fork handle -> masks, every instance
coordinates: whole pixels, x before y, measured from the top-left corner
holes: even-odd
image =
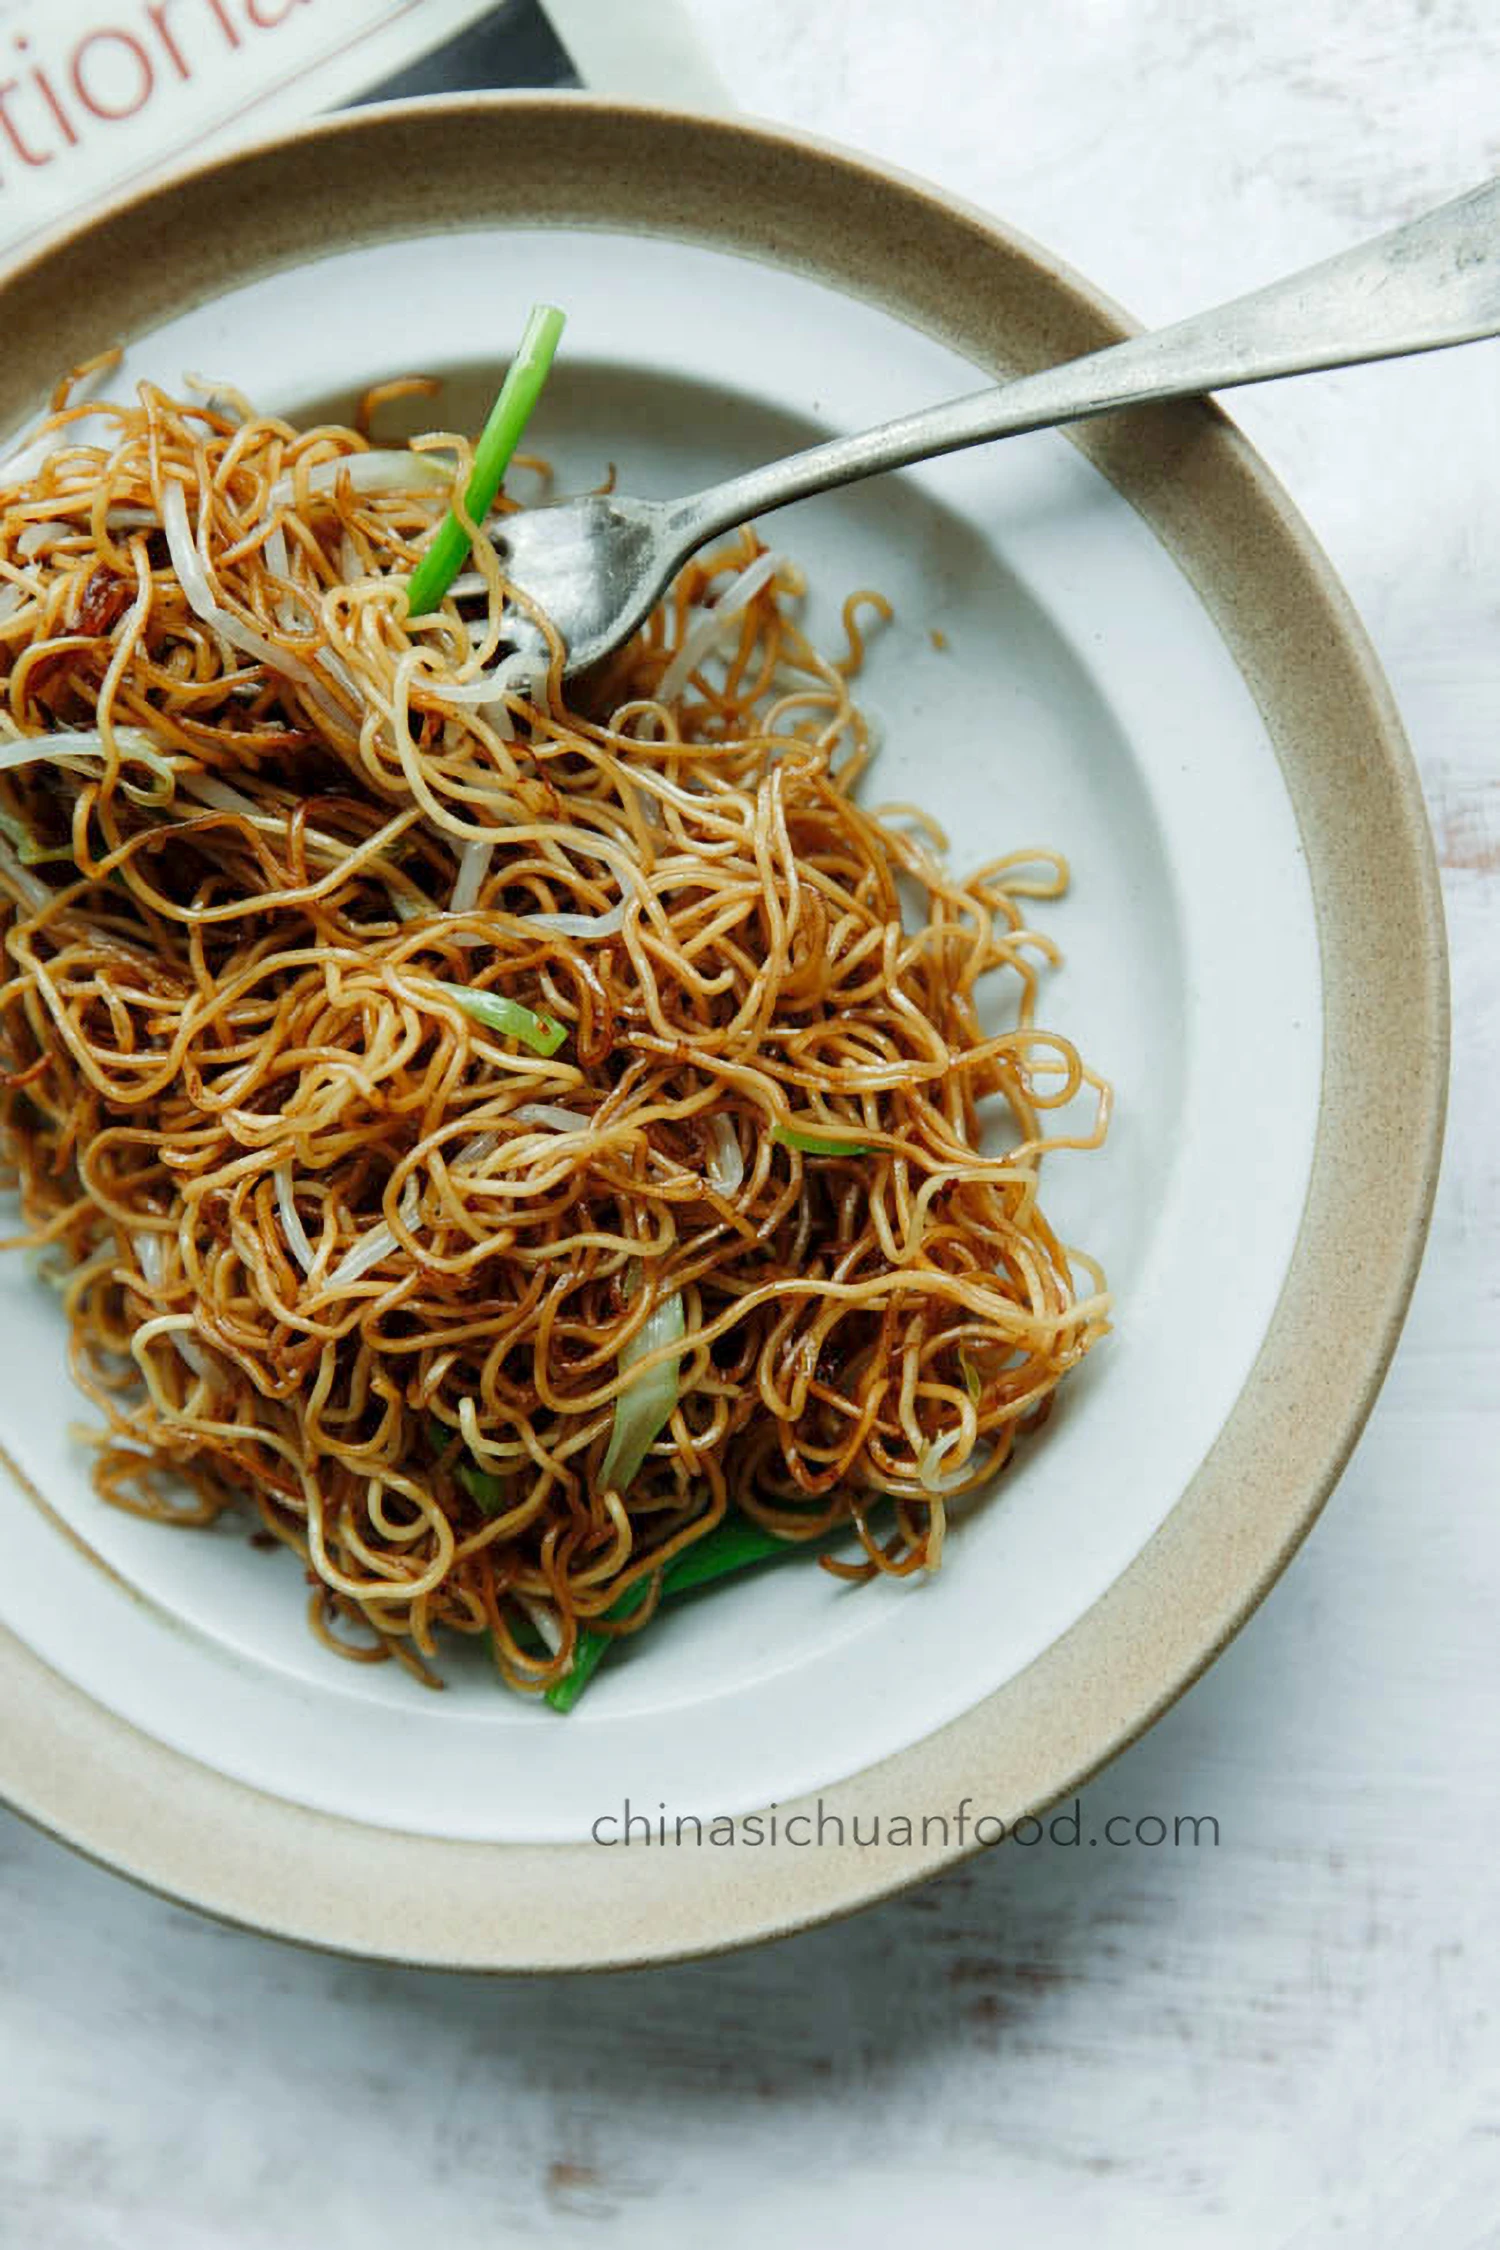
[[[1375,239],[1214,309],[1052,368],[810,448],[671,504],[663,512],[687,554],[709,537],[801,498],[910,463],[1000,438],[1132,406],[1319,370],[1457,345],[1500,334],[1500,181],[1499,175],[1487,184]]]

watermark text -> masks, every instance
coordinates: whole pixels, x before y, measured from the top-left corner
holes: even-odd
[[[1007,1840],[1023,1849],[1045,1844],[1060,1848],[1218,1848],[1221,1839],[1218,1818],[1207,1814],[1113,1813],[1099,1823],[1086,1823],[1080,1798],[1046,1817],[1025,1815],[1011,1823],[963,1798],[950,1813],[844,1813],[829,1811],[820,1796],[813,1805],[784,1812],[779,1808],[739,1815],[670,1811],[663,1800],[650,1810],[625,1797],[618,1811],[599,1815],[590,1826],[593,1842],[604,1847],[657,1847],[837,1849],[914,1849],[996,1845]]]

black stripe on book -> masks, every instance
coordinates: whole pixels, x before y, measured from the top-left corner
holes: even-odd
[[[365,89],[349,106],[378,101],[449,92],[511,87],[580,86],[580,76],[539,0],[500,0],[483,18],[392,75]]]

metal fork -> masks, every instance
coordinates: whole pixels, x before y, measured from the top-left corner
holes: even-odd
[[[1389,233],[1205,313],[1055,367],[807,449],[686,497],[656,501],[617,494],[574,499],[508,517],[491,533],[510,582],[547,615],[564,642],[569,676],[594,666],[639,627],[681,564],[706,542],[740,524],[813,494],[947,452],[1136,405],[1475,341],[1500,333],[1500,182],[1499,178]]]

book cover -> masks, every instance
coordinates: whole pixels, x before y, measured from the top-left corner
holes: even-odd
[[[22,255],[62,222],[167,167],[340,105],[485,87],[576,87],[703,106],[723,106],[723,92],[673,0],[639,0],[627,11],[606,0],[208,0],[0,0],[0,262]]]

